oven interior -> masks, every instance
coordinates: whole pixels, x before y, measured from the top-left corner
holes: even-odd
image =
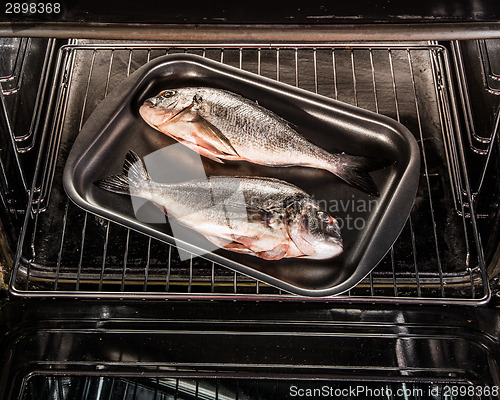
[[[182,262],[176,248],[83,211],[68,199],[62,187],[62,173],[68,153],[79,131],[101,100],[112,93],[115,86],[139,67],[162,54],[193,53],[394,118],[413,132],[421,150],[421,171],[418,191],[411,214],[399,238],[373,272],[349,292],[325,301],[344,301],[348,299],[382,299],[386,301],[480,303],[490,298],[491,263],[497,245],[498,150],[495,146],[499,122],[498,103],[499,84],[494,71],[496,42],[489,40],[416,43],[360,43],[284,45],[182,44],[99,42],[73,39],[67,43],[34,38],[30,39],[10,39],[11,63],[6,69],[2,92],[3,116],[8,135],[2,162],[5,188],[3,201],[12,227],[21,236],[13,263],[10,291],[27,296],[73,296],[96,294],[112,297],[134,296],[164,298],[192,297],[261,298],[304,300],[195,255]],[[34,86],[28,77],[39,83],[35,94],[22,88]],[[35,65],[29,58],[37,51],[43,55]]]
[[[432,382],[442,396],[446,382],[493,384],[499,383],[497,340],[492,332],[472,345],[454,329],[468,331],[448,313],[447,307],[466,307],[461,312],[480,324],[474,330],[490,329],[498,335],[498,326],[479,310],[497,297],[500,262],[499,219],[500,39],[399,42],[239,43],[187,42],[177,43],[110,40],[35,38],[1,38],[0,87],[0,167],[2,239],[1,265],[2,285],[8,297],[39,305],[54,320],[77,321],[58,305],[78,301],[77,310],[103,326],[93,326],[86,320],[79,329],[89,334],[89,339],[65,339],[56,329],[72,329],[67,322],[41,324],[32,334],[34,348],[59,350],[67,340],[68,355],[51,358],[51,367],[41,366],[45,353],[32,354],[39,362],[34,372],[15,375],[24,399],[108,398],[113,399],[255,399],[288,398],[290,386],[320,388],[325,384],[339,391],[360,375],[370,387],[419,389],[422,382]],[[62,187],[62,172],[71,146],[88,117],[119,83],[138,68],[159,56],[180,53],[192,53],[391,117],[406,126],[415,137],[421,151],[421,171],[417,195],[409,217],[397,241],[376,268],[359,284],[342,295],[317,299],[293,295],[201,257],[181,261],[177,248],[84,211],[69,200]],[[194,349],[172,357],[173,363],[164,368],[152,349],[134,337],[132,309],[139,307],[148,332],[174,329],[161,319],[164,311],[180,332],[189,329],[176,307],[186,308],[185,302],[194,309],[195,336],[209,342],[207,331],[233,349],[261,348],[260,339],[287,348],[291,362],[279,368],[267,368],[264,356],[238,363],[225,354],[215,368],[195,364]],[[124,331],[125,343],[147,349],[129,357],[145,367],[141,377],[125,366],[126,351],[78,365],[82,350],[74,350],[75,343],[96,347],[101,339],[112,347],[113,333]],[[435,357],[426,357],[414,363],[377,359],[375,348],[394,340],[393,347],[412,355],[435,351],[425,336],[437,334],[439,325],[448,336]],[[329,344],[351,350],[365,342],[372,361],[365,363],[351,355],[298,356],[302,338],[310,333],[311,349],[323,349]],[[127,309],[113,314],[123,324],[106,324],[105,302]],[[399,362],[391,382],[381,384],[382,371]],[[245,323],[261,333],[245,342],[231,331],[246,336]],[[169,333],[168,343],[188,347],[188,341]],[[323,379],[308,380],[308,364],[313,372],[326,371]],[[86,300],[98,314],[96,318],[86,314]],[[11,358],[10,365],[28,361],[25,355]],[[212,325],[200,316],[205,313],[214,319]],[[336,342],[327,334],[333,323]],[[288,338],[284,346],[276,332]],[[457,347],[468,356],[456,357]],[[221,315],[232,315],[232,324]],[[352,315],[364,315],[358,323]],[[158,310],[144,311],[148,304]],[[44,320],[34,312],[35,321]]]

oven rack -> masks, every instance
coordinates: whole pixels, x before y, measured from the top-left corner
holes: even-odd
[[[0,89],[0,182],[0,202],[3,210],[7,212],[12,227],[21,225],[24,218],[24,214],[28,200],[28,191],[29,187],[24,175],[20,155],[16,150],[15,140],[12,134],[12,127],[7,108],[5,97]]]
[[[19,90],[22,73],[25,63],[27,51],[31,43],[32,38],[1,38],[0,45],[2,56],[2,62],[0,72],[0,87],[3,94],[6,95],[13,94]]]
[[[487,87],[485,77],[489,77],[490,80],[499,78],[492,68],[489,48],[496,50],[500,43],[499,39],[462,41],[451,41],[451,51],[458,91],[463,117],[463,125],[468,148],[473,152],[469,154],[470,174],[469,178],[472,192],[472,201],[476,204],[477,217],[483,219],[491,218],[491,213],[485,212],[482,205],[490,202],[491,195],[486,188],[488,177],[494,175],[494,149],[498,141],[498,135],[500,127],[500,98],[494,94],[500,94],[494,91],[491,87]],[[494,59],[496,67],[499,60]],[[470,99],[476,99],[472,104]],[[497,53],[493,52],[491,58]],[[489,115],[494,115],[493,120]]]
[[[481,63],[482,67],[482,72],[483,82],[485,89],[490,93],[494,95],[500,95],[500,74],[493,70],[492,64],[490,58],[490,53],[488,49],[489,46],[493,46],[498,47],[498,40],[489,40],[483,39],[481,40],[477,40],[477,45]],[[498,64],[497,62],[496,68],[498,68]]]
[[[1,38],[1,52],[0,103],[0,121],[2,133],[5,134],[2,145],[2,152],[0,156],[0,179],[3,183],[2,201],[12,220],[14,225],[18,226],[18,215],[25,212],[32,179],[39,139],[45,118],[44,104],[50,88],[50,81],[57,48],[55,39],[37,38]]]
[[[40,130],[40,125],[43,118],[42,106],[49,89],[49,78],[56,51],[56,39],[25,38],[19,39],[2,39],[12,42],[10,46],[6,45],[2,48],[18,47],[15,54],[2,54],[4,61],[14,57],[14,67],[8,76],[1,77],[2,93],[9,103],[6,115],[11,121],[12,128],[10,134],[14,137],[16,150],[20,153],[25,153],[32,149],[35,145],[37,134]],[[22,103],[26,111],[22,117],[18,117],[19,110],[17,103]],[[29,95],[33,86],[37,88],[33,97]],[[22,122],[18,126],[14,126],[14,122]],[[23,90],[24,86],[30,89]],[[7,82],[11,85],[6,86]]]
[[[473,115],[473,108],[470,100],[471,96],[469,86],[467,82],[463,58],[464,60],[462,47],[465,46],[459,41],[451,41],[451,47],[454,67],[457,79],[459,93],[463,111],[465,118],[465,130],[470,148],[476,153],[480,155],[487,156],[490,151],[489,147],[494,140],[495,128],[491,129],[485,131],[483,127],[477,127]],[[479,66],[478,70],[484,83],[487,76],[492,78],[499,79],[497,75],[493,75],[485,40],[478,40],[474,43]],[[497,91],[486,85],[485,88],[486,93],[493,95],[500,95],[500,89]],[[465,42],[466,47],[472,47],[472,42]],[[496,44],[500,42],[497,40],[491,42]],[[466,48],[466,51],[471,51],[471,49]],[[498,85],[500,88],[500,81]]]
[[[74,42],[60,49],[57,63],[58,79],[52,90],[49,103],[53,118],[43,133],[43,144],[37,163],[36,174],[9,288],[14,295],[62,297],[163,298],[256,299],[305,301],[310,299],[291,295],[200,257],[181,262],[174,247],[83,211],[69,201],[62,188],[62,170],[72,144],[85,121],[101,100],[123,79],[140,66],[161,55],[177,53],[194,53],[389,116],[401,122],[415,135],[422,152],[422,171],[415,205],[399,239],[378,266],[358,285],[341,296],[319,299],[333,301],[366,301],[477,304],[489,300],[489,287],[473,202],[467,201],[471,194],[457,114],[447,49],[435,43],[419,44],[275,44],[99,44]]]

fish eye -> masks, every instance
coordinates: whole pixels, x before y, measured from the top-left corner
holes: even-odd
[[[321,221],[329,223],[333,223],[337,221],[334,218],[327,214],[321,211],[320,210],[317,214],[318,217]]]
[[[166,98],[173,97],[177,92],[174,90],[164,90],[159,93],[159,96]]]

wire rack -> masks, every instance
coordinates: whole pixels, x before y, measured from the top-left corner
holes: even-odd
[[[1,39],[0,46],[3,63],[2,62],[0,70],[10,72],[0,72],[7,75],[0,77],[0,82],[2,93],[6,99],[7,105],[7,114],[11,122],[11,129],[10,134],[14,138],[16,150],[21,154],[33,149],[42,119],[42,104],[48,90],[50,69],[55,53],[55,39],[43,39],[25,38]],[[22,109],[15,103],[22,103]],[[36,91],[32,90],[35,85]]]
[[[491,40],[457,41],[451,42],[451,52],[457,83],[460,105],[464,118],[464,130],[467,146],[470,151],[468,155],[469,177],[472,193],[471,199],[475,206],[478,218],[487,223],[492,218],[491,207],[492,199],[498,198],[498,195],[492,194],[488,187],[498,181],[498,168],[494,164],[498,158],[495,147],[497,146],[500,126],[500,92],[491,85],[500,86],[495,68],[498,70],[499,61],[500,39]]]
[[[477,45],[481,63],[482,65],[482,70],[483,84],[485,89],[490,93],[494,95],[500,95],[500,75],[498,69],[498,59],[494,63],[495,69],[492,64],[489,48],[494,48],[493,54],[497,54],[499,44],[498,40],[486,40],[477,40]]]
[[[0,198],[3,208],[7,211],[13,225],[17,231],[24,218],[37,153],[45,114],[44,102],[50,89],[50,76],[56,52],[56,39],[34,38],[0,38],[0,129],[2,133],[0,159],[0,180],[2,187]]]
[[[260,45],[154,44],[85,44],[73,42],[59,50],[57,64],[58,80],[50,95],[51,123],[46,124],[43,141],[10,286],[12,294],[27,296],[182,298],[295,300],[306,301],[304,297],[294,296],[200,257],[181,262],[176,248],[81,210],[68,199],[62,188],[62,171],[72,144],[87,118],[103,98],[112,94],[113,88],[140,66],[159,56],[176,53],[194,53],[391,117],[399,121],[413,133],[421,149],[421,174],[418,192],[412,212],[399,238],[378,266],[362,282],[345,294],[319,300],[326,301],[451,302],[475,304],[489,300],[489,289],[483,255],[471,193],[457,118],[457,107],[450,79],[451,72],[446,48],[435,43],[417,44]]]
[[[490,154],[490,144],[495,141],[495,128],[486,130],[482,127],[477,127],[473,117],[474,113],[470,99],[475,97],[471,95],[469,86],[466,77],[466,72],[464,68],[463,53],[461,41],[452,41],[452,48],[453,60],[457,78],[460,98],[464,114],[467,122],[465,126],[465,130],[470,148],[476,153],[480,155],[486,155]],[[477,69],[481,71],[481,76],[485,91],[492,95],[500,95],[500,78],[492,72],[492,68],[485,40],[478,40],[474,42],[479,60],[479,65]],[[487,79],[496,80],[499,87],[498,91],[490,86]],[[471,47],[470,41],[466,46]]]
[[[22,73],[25,65],[27,51],[32,39],[28,38],[0,38],[0,47],[2,50],[2,61],[0,64],[0,84],[2,92],[5,95],[12,94],[19,90]]]

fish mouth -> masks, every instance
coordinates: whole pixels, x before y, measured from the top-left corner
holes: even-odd
[[[299,232],[297,232],[297,226],[290,226],[286,223],[286,229],[288,236],[299,251],[306,255],[311,255],[311,253],[314,253],[314,246]]]
[[[318,246],[315,254],[303,257],[303,258],[312,259],[328,259],[336,257],[343,253],[343,245],[331,242],[326,246]]]
[[[342,248],[343,248],[343,242],[340,228],[338,224],[335,224],[333,227],[334,231],[334,235],[331,235],[331,234],[326,237],[326,240],[339,246]]]
[[[342,253],[344,249],[339,227],[335,226],[335,230],[338,235],[325,235],[324,239],[319,242],[309,235],[300,233],[300,227],[298,232],[297,230],[297,226],[294,227],[286,225],[288,236],[297,248],[300,251],[304,254],[304,258],[313,259],[326,259],[335,257]]]
[[[328,242],[332,243],[338,246],[343,249],[343,242],[341,238],[328,238],[327,241]]]

